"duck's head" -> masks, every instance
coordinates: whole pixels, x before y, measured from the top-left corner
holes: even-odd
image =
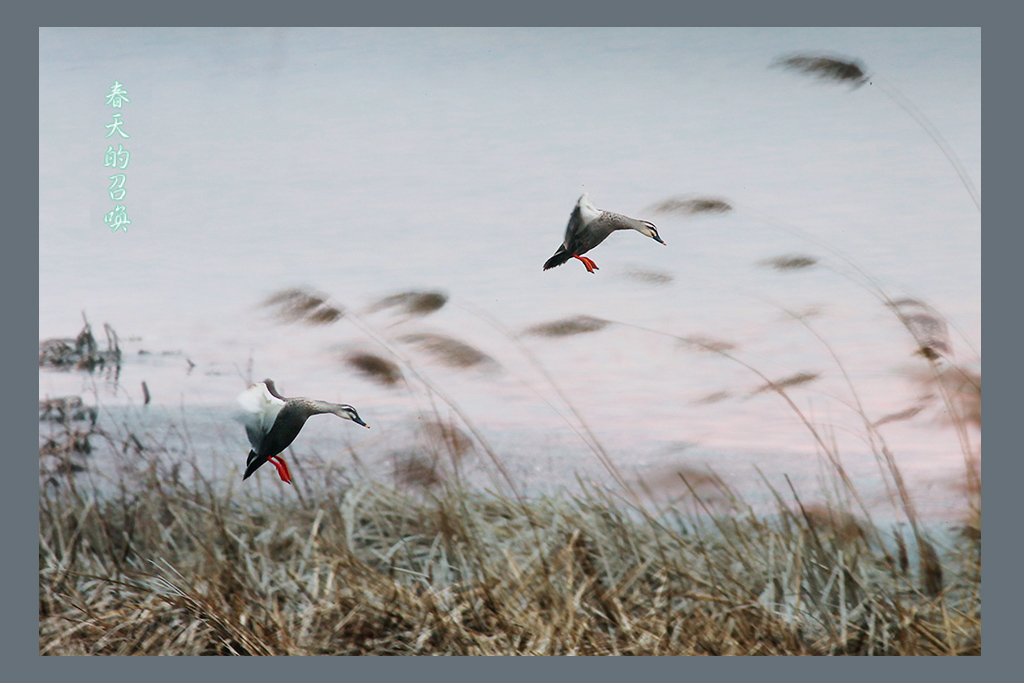
[[[665,243],[659,236],[656,226],[652,223],[648,221],[636,221],[636,225],[633,226],[637,231],[665,245]]]
[[[343,418],[348,419],[362,426],[369,428],[369,427],[360,417],[354,407],[344,404],[337,404],[332,408],[330,412]]]

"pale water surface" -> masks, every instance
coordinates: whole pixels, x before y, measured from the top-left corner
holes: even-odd
[[[373,427],[369,431],[325,416],[311,420],[293,450],[348,467],[353,455],[383,474],[417,442],[414,426],[421,412],[454,415],[413,378],[411,390],[379,387],[342,362],[349,350],[398,355],[460,408],[514,476],[534,492],[576,486],[577,475],[608,483],[607,472],[579,434],[576,417],[519,344],[540,363],[621,469],[673,495],[675,470],[712,468],[741,491],[760,496],[755,464],[783,490],[787,473],[810,501],[823,496],[815,441],[790,408],[748,368],[718,354],[688,350],[672,337],[621,325],[562,339],[519,335],[532,325],[580,313],[667,333],[730,342],[735,357],[773,379],[814,372],[819,378],[789,392],[795,403],[832,439],[869,502],[886,497],[835,351],[872,420],[914,406],[923,390],[909,375],[928,369],[905,329],[864,283],[865,273],[890,296],[924,300],[947,318],[956,362],[980,369],[980,213],[936,143],[876,83],[854,89],[768,66],[782,54],[824,51],[858,59],[928,116],[980,188],[980,32],[976,29],[477,29],[44,29],[40,35],[40,339],[75,335],[84,310],[95,330],[110,322],[129,354],[117,382],[98,376],[40,371],[40,397],[79,394],[103,407],[102,420],[127,423],[198,461],[215,478],[240,476],[248,444],[230,409],[248,379],[274,378],[285,393],[352,403]],[[882,428],[924,513],[951,519],[964,504],[956,486],[964,467],[960,444],[935,401],[917,415]],[[540,267],[559,245],[573,203],[586,190],[597,206],[656,222],[667,248],[635,233],[615,234],[591,254],[601,270],[592,276],[576,261],[546,273]],[[116,80],[132,99],[121,111],[131,157],[126,177],[129,232],[111,233],[102,218],[112,207],[103,159],[113,109],[103,103]],[[276,290],[309,286],[360,317],[320,327],[282,323],[260,304]],[[446,333],[489,354],[496,363],[469,369],[450,368],[397,338],[416,332]],[[451,299],[442,310],[421,319],[367,308],[382,296],[412,289],[444,291]],[[691,195],[721,197],[736,208],[727,215],[679,216],[654,211],[667,198]],[[816,257],[816,267],[782,272],[758,263],[788,253]],[[481,449],[464,464],[474,482],[493,484]],[[786,312],[800,313],[827,346]],[[146,381],[154,402],[142,408],[141,381]]]

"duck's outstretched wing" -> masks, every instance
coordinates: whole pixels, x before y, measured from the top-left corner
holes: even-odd
[[[266,436],[270,431],[280,411],[286,402],[269,391],[266,383],[257,383],[238,396],[238,401],[241,411],[236,417],[245,427],[247,436],[254,451],[259,451],[260,447]]]
[[[581,197],[570,216],[565,232],[564,239],[562,244],[552,257],[547,260],[544,265],[543,270],[547,270],[563,264],[574,256],[576,244],[579,240],[580,233],[585,225],[581,209],[581,203],[584,198]]]

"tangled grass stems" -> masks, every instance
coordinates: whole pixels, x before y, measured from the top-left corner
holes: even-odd
[[[783,505],[775,522],[748,512],[721,517],[664,516],[640,520],[609,491],[587,484],[577,494],[536,498],[526,503],[499,495],[447,487],[437,497],[412,497],[372,482],[336,489],[313,483],[308,506],[289,498],[249,498],[194,475],[192,482],[166,480],[173,454],[150,453],[153,467],[136,470],[115,495],[102,498],[61,486],[40,497],[40,654],[293,654],[980,654],[980,593],[970,581],[933,596],[905,590],[901,576],[860,537],[823,536],[806,509],[796,515]]]

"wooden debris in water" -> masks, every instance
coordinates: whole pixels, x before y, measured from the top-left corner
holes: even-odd
[[[121,359],[121,352],[117,335],[112,327],[105,323],[104,328],[107,340],[107,350],[101,350],[92,332],[90,324],[85,320],[84,326],[76,338],[58,338],[46,340],[39,344],[39,367],[52,367],[62,369],[73,369],[91,372],[96,369],[111,366],[119,370]]]

